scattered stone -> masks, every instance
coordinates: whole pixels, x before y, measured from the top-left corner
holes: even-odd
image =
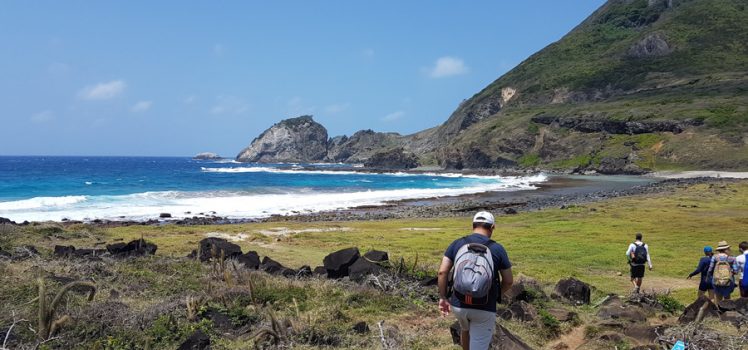
[[[552,309],[548,309],[547,312],[559,321],[562,322],[568,322],[573,320],[577,315],[575,312],[570,311],[563,309],[558,308],[554,308]]]
[[[388,253],[383,251],[373,250],[371,250],[364,254],[363,257],[372,262],[384,262],[389,261]]]
[[[538,313],[534,306],[524,301],[519,301],[511,304],[501,315],[501,317],[507,320],[511,320],[511,319],[524,322],[531,322],[538,318],[537,317]]]
[[[370,332],[370,330],[366,322],[361,321],[361,322],[356,323],[352,328],[356,334],[365,334]]]
[[[266,256],[265,256],[262,261],[260,268],[264,271],[270,274],[275,275],[281,275],[287,277],[292,277],[296,275],[296,271],[292,269],[287,268],[278,262]]]
[[[327,271],[328,278],[341,278],[349,275],[349,267],[355,263],[360,256],[358,248],[354,247],[351,248],[343,249],[330,254],[325,257],[323,261],[324,266]]]
[[[297,277],[310,277],[314,274],[313,273],[310,266],[306,265],[304,265],[300,267],[296,274]]]
[[[327,271],[324,266],[318,266],[313,269],[313,274],[316,276],[325,276],[327,275]]]
[[[53,255],[56,257],[62,257],[66,258],[68,257],[72,257],[75,252],[76,248],[75,247],[71,245],[69,246],[55,245]]]
[[[383,273],[386,271],[383,267],[376,263],[368,260],[364,258],[358,258],[349,268],[349,275],[351,280],[359,282],[363,281],[368,275],[378,275]]]
[[[198,329],[178,347],[178,350],[210,350],[211,348],[210,343],[211,345],[210,339],[202,330]]]
[[[210,237],[201,240],[199,243],[199,250],[192,256],[196,256],[198,251],[200,253],[199,260],[202,262],[210,261],[214,254],[215,258],[219,258],[222,251],[226,259],[237,257],[242,254],[240,246],[227,241],[226,239],[214,237]]]
[[[695,301],[691,304],[686,307],[683,313],[678,320],[679,323],[684,324],[689,323],[695,321],[700,309],[704,307],[706,308],[703,317],[719,317],[718,309],[717,306],[704,296],[702,296]]]
[[[603,341],[617,343],[621,342],[624,338],[624,336],[618,333],[614,332],[605,332],[598,337],[598,339]]]
[[[0,259],[11,259],[12,257],[13,256],[9,253],[2,250],[2,248],[0,248]]]
[[[534,302],[536,299],[547,300],[547,296],[543,290],[541,284],[536,280],[522,275],[512,286],[509,291],[505,295],[507,304],[511,304],[518,301]]]
[[[658,327],[654,327],[649,325],[645,323],[638,323],[627,326],[624,331],[624,335],[632,338],[642,343],[651,343],[655,342],[658,336]]]
[[[24,260],[35,257],[39,257],[39,252],[34,246],[28,245],[17,247],[14,248],[12,256],[12,260],[18,261],[20,260]]]
[[[170,218],[173,216],[169,213],[161,213],[159,216],[159,218]]]
[[[248,251],[247,253],[237,256],[236,258],[238,262],[244,264],[245,267],[251,269],[259,269],[261,262],[259,255],[256,251]]]
[[[622,320],[632,322],[641,322],[647,319],[649,312],[640,306],[631,304],[624,303],[618,296],[613,296],[607,300],[602,304],[598,313],[598,317],[605,319],[611,319]]]
[[[122,258],[125,257],[133,256],[154,255],[158,248],[156,244],[148,242],[143,239],[139,239],[124,243],[120,242],[109,245],[106,246],[106,250],[114,257]]]
[[[553,299],[560,299],[567,302],[578,305],[590,303],[591,289],[588,284],[572,277],[573,278],[563,279],[558,282],[552,294]]]
[[[224,313],[218,310],[211,308],[207,309],[202,317],[210,320],[215,328],[223,332],[229,332],[235,328],[235,327],[230,317]]]
[[[509,215],[513,215],[518,213],[516,209],[512,208],[506,208],[503,210],[505,214]]]

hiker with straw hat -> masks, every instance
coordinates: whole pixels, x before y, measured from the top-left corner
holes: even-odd
[[[737,271],[736,270],[735,257],[730,256],[730,245],[725,241],[720,241],[716,249],[717,253],[712,258],[708,272],[708,274],[712,276],[712,282],[715,294],[716,303],[724,299],[730,299],[731,294],[735,288],[735,281],[734,277]]]

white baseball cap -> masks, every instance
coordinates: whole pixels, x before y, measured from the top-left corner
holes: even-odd
[[[490,213],[486,211],[481,211],[477,213],[476,213],[473,219],[473,223],[487,223],[492,225],[495,223],[494,218],[494,216]]]

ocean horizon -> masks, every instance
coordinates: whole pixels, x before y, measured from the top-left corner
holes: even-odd
[[[186,157],[94,156],[0,156],[0,216],[16,221],[109,220],[133,220],[140,221],[158,218],[161,213],[168,213],[175,219],[214,215],[232,219],[257,219],[277,215],[285,215],[343,209],[359,206],[375,206],[398,200],[454,196],[495,191],[531,190],[548,178],[542,174],[515,177],[471,175],[456,173],[373,173],[356,171],[357,165],[324,163],[295,163],[273,164],[240,163],[230,159],[198,160]]]

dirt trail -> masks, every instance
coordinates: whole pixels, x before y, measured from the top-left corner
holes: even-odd
[[[585,325],[582,325],[575,328],[570,332],[562,336],[558,339],[546,345],[544,349],[553,349],[557,346],[562,343],[569,347],[564,349],[574,350],[578,348],[586,343],[585,334]]]

